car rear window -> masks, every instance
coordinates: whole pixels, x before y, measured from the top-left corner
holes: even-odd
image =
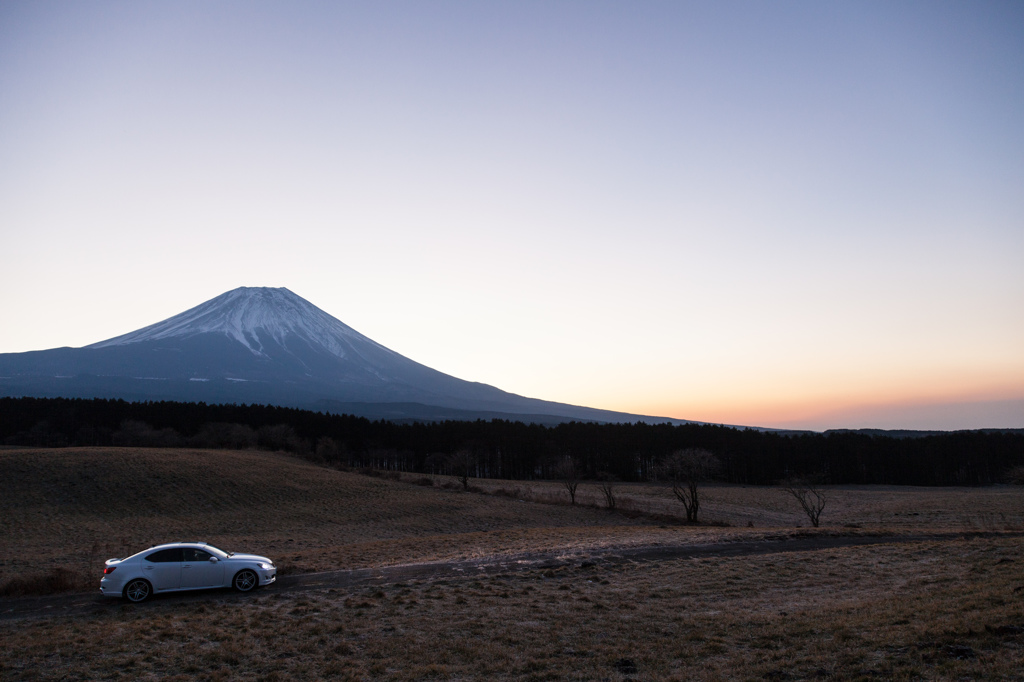
[[[170,548],[158,551],[145,557],[146,561],[153,563],[180,562],[182,561],[182,548]]]

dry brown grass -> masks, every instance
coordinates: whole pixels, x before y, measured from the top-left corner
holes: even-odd
[[[243,599],[216,592],[203,601],[169,597],[135,607],[111,602],[99,614],[0,622],[0,679],[451,679],[553,680],[558,679],[1024,679],[1024,544],[1019,538],[997,537],[841,548],[812,552],[615,564],[598,562],[507,575],[289,593],[270,588]],[[604,547],[711,542],[784,536],[802,523],[801,533],[870,533],[1022,528],[1023,488],[972,489],[832,488],[821,528],[813,532],[783,490],[715,486],[707,489],[706,517],[733,527],[682,526],[590,508],[527,502],[519,499],[558,500],[557,484],[475,481],[498,496],[464,493],[328,470],[280,454],[175,450],[0,450],[0,582],[68,565],[95,585],[103,559],[168,539],[205,539],[230,549],[266,551],[286,570],[330,569],[534,551],[576,556]],[[622,485],[619,496],[644,513],[677,513],[668,491],[657,486]]]
[[[619,527],[619,535],[649,521],[610,516],[599,510],[533,504],[505,498],[429,488],[327,469],[279,453],[115,448],[78,449],[29,449],[0,451],[0,583],[62,567],[97,579],[106,558],[131,554],[154,544],[176,540],[204,540],[231,550],[259,551],[276,559],[285,571],[321,570],[464,557],[555,546],[577,537],[604,537],[596,528]]]
[[[768,487],[708,486],[701,518],[733,527],[679,526],[630,512],[679,517],[682,511],[666,487],[652,484],[622,484],[617,488],[622,513],[611,514],[598,508],[602,497],[594,484],[581,484],[578,507],[568,507],[566,493],[556,482],[473,481],[486,495],[415,485],[424,477],[409,475],[401,482],[330,470],[279,453],[111,448],[0,450],[0,587],[13,579],[38,581],[58,568],[70,568],[76,577],[65,583],[76,587],[95,579],[105,559],[129,554],[153,544],[178,539],[201,539],[229,549],[255,551],[271,555],[282,567],[282,572],[327,570],[562,549],[569,553],[605,547],[711,542],[772,536],[774,531],[809,525],[794,502],[782,489]],[[871,487],[830,488],[821,532],[853,532],[844,526],[860,526],[863,533],[1024,529],[1024,487],[1003,486],[971,489]],[[453,481],[447,477],[433,477],[438,486]]]
[[[76,591],[84,591],[92,588],[95,580],[90,580],[87,575],[64,568],[58,567],[44,573],[32,571],[9,579],[0,584],[0,597],[12,597],[30,595],[44,595]]]
[[[202,603],[169,598],[140,606],[111,607],[106,613],[70,620],[53,619],[0,624],[0,668],[5,679],[305,679],[694,680],[737,679],[1020,679],[1024,648],[1024,551],[1019,540],[982,540],[855,547],[816,552],[565,568],[512,575],[277,595],[272,588],[246,599],[218,596]]]
[[[1003,485],[983,488],[936,488],[897,486],[824,486],[828,501],[821,519],[822,525],[836,527],[856,525],[882,532],[993,530],[1024,530],[1024,487]],[[788,528],[810,525],[809,521],[791,495],[781,486],[744,486],[711,484],[702,488],[700,519],[711,524],[722,523],[735,527]],[[656,515],[684,516],[682,508],[667,485],[622,483],[615,488],[620,507],[625,511],[635,510]],[[548,502],[568,503],[568,496],[558,482],[516,482],[484,480],[475,484],[489,493],[500,490],[517,491],[520,496]],[[603,497],[596,483],[584,482],[577,493],[578,503],[597,507],[604,506]]]

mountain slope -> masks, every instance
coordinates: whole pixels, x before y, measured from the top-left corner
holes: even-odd
[[[677,421],[554,403],[515,395],[485,384],[464,381],[421,365],[369,339],[287,289],[242,287],[228,292],[162,322],[82,348],[68,348],[0,355],[0,395],[123,398],[129,400],[175,400],[272,404],[388,418],[458,419],[509,416],[537,421],[580,419],[604,421]]]

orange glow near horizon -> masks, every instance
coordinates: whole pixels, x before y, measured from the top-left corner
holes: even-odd
[[[832,388],[816,388],[805,385],[791,384],[788,390],[770,392],[740,389],[730,396],[723,387],[692,399],[682,400],[665,396],[659,399],[601,402],[600,407],[625,412],[725,424],[786,428],[847,428],[852,423],[862,425],[874,419],[883,421],[887,413],[902,414],[928,407],[948,406],[951,411],[958,405],[975,412],[987,404],[1019,402],[1024,406],[1024,376],[1016,381],[992,381],[972,385],[949,378],[932,377],[930,382],[880,384],[872,386],[867,382],[852,391],[849,383],[838,383]],[[995,415],[987,427],[998,428],[1019,426],[1021,419],[1012,424],[997,421],[1006,418]],[[917,428],[909,423],[905,428]]]

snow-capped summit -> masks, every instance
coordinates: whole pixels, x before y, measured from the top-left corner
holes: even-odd
[[[286,288],[252,287],[241,287],[225,293],[173,317],[127,334],[93,344],[87,348],[101,348],[135,343],[188,337],[206,333],[222,334],[239,342],[256,355],[265,355],[265,344],[271,340],[279,346],[287,348],[290,337],[292,343],[299,339],[314,347],[321,347],[339,358],[346,358],[357,346],[370,345],[379,350],[390,351],[357,332]]]
[[[24,353],[0,354],[0,396],[92,397],[220,403],[255,403],[359,414],[379,418],[477,419],[521,415],[527,420],[552,422],[580,419],[607,421],[634,421],[640,417],[523,397],[480,383],[465,381],[424,366],[369,339],[286,288],[239,288],[228,292],[156,324],[82,348],[62,348]]]

